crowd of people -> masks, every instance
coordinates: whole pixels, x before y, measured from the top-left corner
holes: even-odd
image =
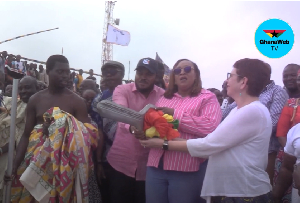
[[[15,56],[11,54],[9,54],[5,51],[1,52],[0,53],[0,74],[1,72],[0,81],[0,90],[2,90],[7,96],[11,96],[11,86],[13,82],[13,78],[8,74],[7,73],[11,67],[13,69],[17,69],[17,70],[25,75],[34,77],[39,83],[39,86],[43,86],[47,87],[49,83],[49,79],[45,69],[43,65],[41,64],[40,63],[39,68],[37,71],[38,64],[34,63],[29,63],[26,61],[21,61],[21,56],[19,55]]]
[[[5,172],[7,162],[10,126],[11,92],[12,87],[5,69],[5,65],[14,66],[8,61],[6,52],[2,52],[0,66],[3,95],[0,110],[0,169],[0,189],[3,189],[8,181],[12,181],[11,202],[92,202],[115,203],[246,203],[300,203],[300,183],[300,114],[298,108],[300,93],[300,66],[296,64],[288,64],[282,71],[284,87],[277,86],[270,78],[272,70],[270,65],[260,60],[247,58],[236,61],[222,86],[222,91],[215,88],[203,88],[200,73],[201,67],[187,59],[180,59],[174,64],[167,85],[164,80],[164,65],[150,58],[142,58],[136,66],[135,82],[123,84],[125,68],[122,63],[115,61],[107,61],[101,68],[102,79],[99,86],[91,68],[88,78],[83,79],[82,70],[77,74],[70,70],[68,59],[61,55],[50,56],[47,61],[45,71],[42,66],[37,72],[35,66],[29,64],[26,75],[19,81],[16,124],[15,153],[12,176],[8,176]],[[147,138],[144,131],[135,126],[100,116],[97,105],[102,101],[110,101],[136,111],[140,111],[148,104],[155,105],[157,111],[170,115],[179,122],[178,129],[180,136],[171,140],[156,138]],[[39,85],[40,78],[47,78],[44,86]],[[21,62],[17,56],[14,64]]]

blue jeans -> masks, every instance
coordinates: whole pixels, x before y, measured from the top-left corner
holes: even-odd
[[[163,170],[162,167],[155,168],[155,167],[147,167],[146,184],[146,203],[205,203],[206,201],[200,197],[200,195],[204,178],[208,161],[201,164],[199,170],[196,172],[187,172],[171,171]]]

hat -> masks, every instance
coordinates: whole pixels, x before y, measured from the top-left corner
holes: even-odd
[[[155,59],[148,58],[144,58],[139,61],[135,70],[140,67],[144,67],[146,68],[152,73],[156,74],[158,69],[158,65],[157,61],[153,60]]]
[[[107,61],[101,68],[102,71],[105,67],[109,66],[113,66],[119,68],[121,68],[123,72],[124,70],[125,72],[125,68],[123,64],[119,62],[115,61]]]

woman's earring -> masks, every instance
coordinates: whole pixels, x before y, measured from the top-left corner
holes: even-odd
[[[239,96],[243,95],[241,94],[243,93],[239,93]]]

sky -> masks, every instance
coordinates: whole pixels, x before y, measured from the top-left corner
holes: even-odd
[[[300,64],[300,49],[299,40],[300,26],[299,22],[300,16],[300,2],[247,2],[225,1],[221,2],[201,1],[117,1],[113,12],[114,18],[120,18],[119,29],[129,31],[131,35],[131,40],[128,46],[113,45],[113,60],[119,61],[125,65],[125,79],[134,79],[135,74],[134,70],[139,60],[145,57],[155,58],[156,52],[171,69],[176,61],[183,58],[189,59],[196,63],[200,69],[203,88],[215,88],[220,89],[227,73],[231,72],[233,64],[238,60],[244,58],[257,58],[270,64],[272,68],[272,78],[277,84],[282,86],[282,70],[288,64],[293,63]],[[53,54],[61,54],[63,46],[63,53],[68,59],[71,67],[85,70],[94,69],[94,73],[101,73],[102,38],[103,33],[105,2],[101,1],[94,2],[90,1],[55,1],[51,2],[43,1],[0,1],[2,17],[0,41],[26,34],[43,30],[59,27],[59,29],[10,41],[0,45],[0,51],[6,51],[15,55],[19,54],[24,57],[44,61]],[[271,59],[261,54],[257,49],[254,43],[255,31],[261,23],[271,18],[278,18],[284,20],[292,27],[295,37],[295,42],[291,51],[280,59]],[[131,65],[129,76],[129,60]],[[101,79],[97,76],[98,84]]]

